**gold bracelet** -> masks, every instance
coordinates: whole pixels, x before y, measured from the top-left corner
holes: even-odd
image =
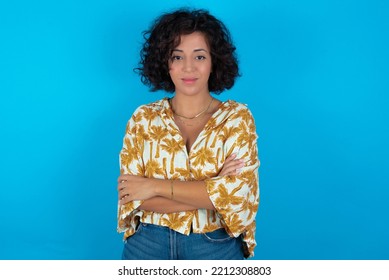
[[[170,184],[171,192],[171,199],[172,201],[174,197],[173,186],[173,181],[172,179]]]

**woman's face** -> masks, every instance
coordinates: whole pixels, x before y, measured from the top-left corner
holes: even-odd
[[[169,74],[175,86],[176,94],[180,94],[192,96],[196,95],[209,94],[208,85],[208,80],[211,72],[212,66],[211,56],[209,47],[203,34],[199,32],[195,32],[191,34],[181,36],[180,44],[173,50],[169,64]]]

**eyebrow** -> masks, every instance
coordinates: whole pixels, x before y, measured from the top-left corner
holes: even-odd
[[[207,52],[207,50],[201,48],[199,49],[194,49],[193,52],[198,52],[202,51]],[[183,50],[177,49],[173,49],[172,53],[173,52],[176,52],[174,51],[179,52],[183,52]]]

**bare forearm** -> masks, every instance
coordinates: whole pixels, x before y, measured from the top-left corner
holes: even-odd
[[[172,180],[150,179],[155,187],[155,192],[157,196],[169,199],[186,205],[190,205],[198,209],[204,208],[205,209],[215,210],[215,209],[209,197],[204,181],[184,181]]]
[[[119,201],[122,206],[132,200],[148,200],[153,198],[160,197],[185,205],[191,206],[195,209],[206,209],[215,210],[215,209],[209,197],[204,181],[184,181],[148,178],[127,174],[119,176],[118,181]]]
[[[162,197],[153,197],[143,202],[143,203],[139,208],[140,210],[144,210],[151,211],[159,213],[169,213],[185,211],[196,210],[197,208],[191,205],[185,204],[169,199]]]

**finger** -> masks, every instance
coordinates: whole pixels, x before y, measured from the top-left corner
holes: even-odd
[[[220,175],[228,175],[232,174],[236,175],[237,174],[236,170],[240,170],[244,165],[244,162],[234,161],[236,162],[232,162],[224,166],[221,172],[220,171]]]
[[[132,201],[129,195],[126,196],[119,200],[120,205],[123,205],[129,203],[131,201]]]
[[[228,175],[236,175],[240,174],[241,170],[242,169],[236,169],[232,171],[227,174]]]
[[[118,199],[121,200],[122,199],[124,195],[122,190],[119,190],[118,195]]]
[[[238,174],[236,170],[232,170],[234,171],[229,172],[223,176],[234,176],[238,175]]]
[[[119,183],[118,186],[118,192],[123,196],[124,194],[128,194],[128,192],[127,188],[128,184],[126,183]]]
[[[125,174],[123,174],[119,176],[117,181],[120,183],[124,181],[126,181],[130,179],[128,178],[132,175]]]
[[[228,173],[237,172],[235,171],[239,168],[235,167],[230,167],[226,169],[223,173],[230,174]]]
[[[239,160],[234,160],[236,161],[230,162],[228,163],[223,166],[223,169],[230,170],[231,168],[234,169],[240,168],[244,166],[245,164]]]
[[[123,190],[123,188],[124,190],[126,186],[125,181],[121,182],[120,182],[117,187],[117,188],[119,192]]]
[[[121,200],[125,198],[125,197],[129,196],[128,192],[124,191],[126,190],[121,190],[118,195],[120,201]]]
[[[233,161],[236,157],[237,155],[238,154],[234,153],[232,154],[226,158],[225,163]]]

